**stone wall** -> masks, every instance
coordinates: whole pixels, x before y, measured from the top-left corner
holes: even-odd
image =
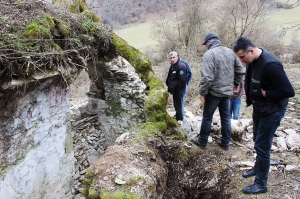
[[[136,124],[144,122],[145,120],[144,112],[146,96],[145,92],[147,87],[139,77],[132,65],[123,58],[119,56],[111,61],[99,61],[95,64],[88,64],[90,78],[92,82],[88,95],[89,97],[87,108],[87,113],[90,115],[97,114],[101,123],[106,125],[102,125],[102,131],[105,133],[107,140],[104,144],[106,146],[112,145],[117,137]]]
[[[74,177],[75,181],[72,193],[79,196],[85,186],[82,183],[87,169],[100,157],[101,157],[108,146],[114,145],[117,137],[126,132],[134,125],[145,121],[144,112],[145,101],[146,97],[145,92],[146,87],[137,74],[131,64],[121,57],[116,58],[106,62],[102,61],[98,61],[95,65],[91,63],[88,66],[88,72],[92,82],[88,94],[89,98],[87,102],[79,102],[77,105],[75,100],[71,105],[72,127],[72,134],[74,139],[75,167],[75,173]]]

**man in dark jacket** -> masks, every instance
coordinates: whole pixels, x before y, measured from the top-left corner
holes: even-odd
[[[170,67],[166,82],[166,84],[168,88],[168,92],[173,95],[173,100],[174,106],[176,113],[176,120],[182,122],[183,120],[183,114],[182,110],[183,110],[182,106],[183,96],[185,92],[187,79],[186,68],[185,64],[179,60],[179,58],[178,54],[174,51],[171,51],[168,56],[171,63],[170,62]]]
[[[243,188],[243,192],[247,194],[257,194],[267,192],[267,188],[268,174],[270,166],[270,151],[275,131],[280,124],[280,122],[286,111],[289,98],[295,95],[294,89],[285,73],[282,63],[275,55],[264,49],[258,48],[248,38],[241,37],[234,43],[234,51],[241,61],[247,64],[245,79],[245,90],[247,106],[253,105],[253,112],[252,116],[253,122],[253,134],[254,148],[257,154],[255,164],[252,169],[247,171],[241,175],[245,178],[255,176],[254,184]]]

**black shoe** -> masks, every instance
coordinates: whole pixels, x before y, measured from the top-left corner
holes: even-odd
[[[206,144],[202,143],[199,142],[197,137],[195,137],[191,139],[191,142],[198,146],[202,149],[206,149],[206,145],[208,144],[204,143]]]
[[[243,172],[242,176],[245,178],[251,177],[256,175],[256,172],[254,168],[253,168],[249,170],[248,170],[244,172]]]
[[[229,144],[224,144],[220,141],[222,140],[218,140],[217,142],[218,146],[219,146],[223,149],[225,150],[229,150]]]
[[[266,193],[267,191],[267,187],[256,184],[255,184],[245,187],[242,189],[243,193],[248,194],[253,194]]]

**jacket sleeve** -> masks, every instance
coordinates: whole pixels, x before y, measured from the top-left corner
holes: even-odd
[[[240,83],[243,79],[243,77],[245,73],[245,72],[244,68],[242,64],[237,56],[234,57],[236,57],[234,69],[234,85],[236,86],[240,85]]]
[[[205,96],[207,93],[208,95],[208,90],[215,78],[214,71],[214,63],[213,58],[212,56],[208,54],[204,54],[202,58],[201,65],[200,67],[201,77],[199,85],[199,91],[200,95]]]
[[[187,62],[181,59],[180,60],[183,64],[184,62],[185,67],[186,67],[187,81],[187,85],[189,85],[190,81],[192,78],[192,73],[191,68]]]
[[[244,89],[245,91],[244,86],[244,77],[240,83],[239,88],[239,93],[238,97],[241,98],[244,94],[245,93]]]
[[[264,69],[263,74],[264,75],[266,79],[268,79],[273,86],[272,89],[270,89],[266,88],[266,97],[270,100],[279,100],[287,98],[294,97],[295,96],[295,92],[293,87],[288,78],[283,68],[283,67],[278,64],[274,63],[269,63],[271,64],[266,65]]]
[[[250,106],[252,103],[251,99],[250,98],[250,88],[251,80],[250,76],[251,72],[251,68],[250,65],[248,65],[246,70],[245,79],[245,85],[244,83],[246,98],[246,106]]]
[[[189,85],[190,80],[191,82],[192,77],[192,73],[191,68],[187,62],[185,62],[185,63],[187,70],[187,85]]]

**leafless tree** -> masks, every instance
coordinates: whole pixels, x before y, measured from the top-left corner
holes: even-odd
[[[214,27],[212,27],[219,36],[224,43],[229,46],[239,37],[247,35],[253,39],[257,39],[260,35],[259,33],[261,29],[266,28],[267,16],[267,12],[269,8],[266,2],[267,1],[255,0],[250,1],[246,0],[225,0],[212,11],[212,16],[210,19],[210,24]]]
[[[169,8],[168,12],[158,14],[160,15],[159,19],[153,26],[154,34],[159,42],[163,52],[167,52],[172,50],[176,50],[182,54],[190,55],[191,53],[196,52],[202,39],[201,35],[203,35],[203,27],[207,15],[205,3],[209,1],[205,0],[187,0],[183,2],[182,0],[176,0],[169,4]]]

